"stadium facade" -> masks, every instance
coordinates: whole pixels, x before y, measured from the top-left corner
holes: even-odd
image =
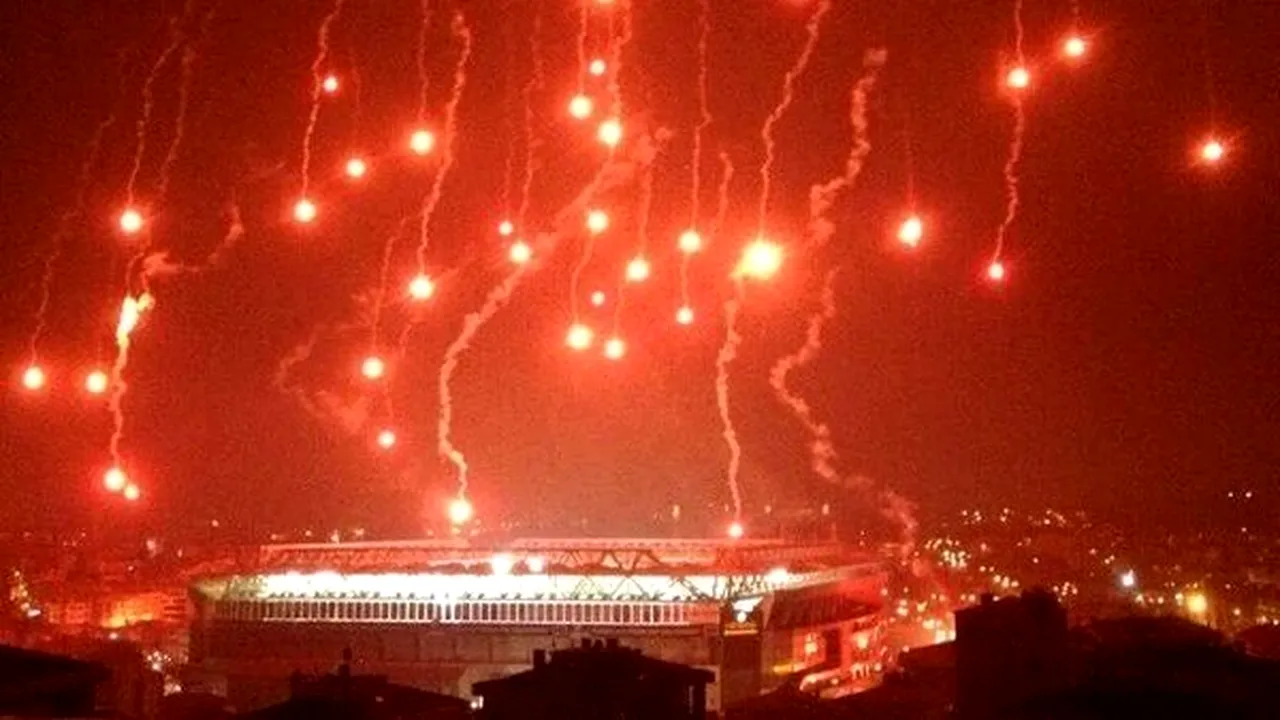
[[[613,639],[657,658],[712,670],[717,680],[707,693],[710,710],[766,691],[788,680],[840,684],[862,676],[875,662],[885,571],[878,558],[836,544],[791,543],[777,540],[527,539],[494,544],[460,540],[263,546],[240,562],[236,569],[194,579],[190,658],[194,682],[223,691],[238,710],[251,709],[285,698],[293,673],[328,670],[350,648],[361,672],[383,674],[395,682],[468,698],[473,683],[528,669],[534,650],[573,646],[585,638]]]

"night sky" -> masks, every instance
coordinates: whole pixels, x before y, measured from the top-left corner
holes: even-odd
[[[1280,3],[1258,0],[1205,2],[1082,2],[1092,54],[1075,69],[1058,60],[1056,45],[1070,26],[1069,2],[1028,2],[1026,48],[1033,68],[1017,218],[1007,245],[1008,282],[994,289],[981,278],[1004,207],[1001,177],[1013,119],[998,80],[1014,43],[1011,2],[849,2],[838,0],[788,114],[780,122],[769,233],[788,246],[788,264],[776,281],[748,289],[730,395],[744,450],[742,481],[748,513],[818,504],[833,493],[809,473],[804,434],[767,387],[768,367],[800,342],[824,272],[838,264],[838,308],[819,360],[792,379],[833,431],[843,473],[869,476],[938,514],[977,504],[1080,507],[1129,519],[1229,522],[1217,501],[1230,489],[1252,489],[1273,507],[1280,456],[1280,295],[1277,291],[1280,171]],[[296,194],[318,26],[330,3],[223,0],[198,38],[209,1],[195,0],[183,27],[196,47],[184,135],[166,197],[158,198],[159,167],[173,137],[182,49],[159,74],[137,194],[152,218],[152,246],[197,265],[222,241],[234,203],[247,232],[209,271],[155,279],[156,308],[134,336],[123,455],[147,496],[133,508],[100,489],[112,424],[103,402],[80,391],[82,373],[110,361],[129,245],[114,227],[132,161],[143,80],[168,39],[166,17],[183,13],[180,2],[96,3],[48,0],[0,7],[0,232],[6,252],[0,275],[0,361],[13,371],[0,408],[0,521],[9,527],[107,525],[185,531],[217,518],[240,531],[361,525],[401,535],[440,525],[455,475],[435,454],[436,377],[444,349],[508,268],[496,225],[502,217],[506,158],[523,167],[521,89],[531,76],[530,37],[537,5],[546,85],[532,94],[538,163],[527,226],[540,230],[588,183],[603,158],[590,126],[574,126],[562,109],[575,88],[575,6],[566,0],[438,0],[428,36],[428,120],[438,127],[458,49],[449,36],[450,8],[463,6],[476,41],[459,116],[456,162],[431,225],[430,266],[442,283],[391,375],[399,447],[385,455],[371,445],[387,409],[366,397],[358,363],[370,347],[369,310],[385,240],[418,209],[435,167],[402,151],[418,105],[418,2],[351,0],[334,25],[329,67],[344,79],[342,94],[323,103],[315,133],[312,186],[322,217],[304,230],[288,220]],[[805,2],[714,0],[709,72],[712,125],[705,136],[702,217],[710,221],[722,150],[736,167],[728,223],[691,269],[697,324],[678,328],[675,238],[689,218],[690,129],[697,120],[697,2],[638,2],[621,78],[627,136],[670,130],[656,160],[649,236],[655,279],[628,292],[621,322],[631,350],[621,364],[565,349],[569,278],[582,235],[565,234],[463,357],[453,384],[456,444],[469,456],[478,514],[566,530],[587,517],[589,533],[636,532],[680,502],[695,534],[726,521],[725,458],[712,385],[731,261],[755,229],[761,126],[804,39]],[[804,248],[808,188],[841,172],[850,143],[849,92],[866,49],[881,46],[889,57],[869,110],[872,151],[857,185],[831,213],[838,232],[823,251]],[[60,217],[73,207],[94,129],[110,116],[79,213],[68,221],[39,352],[52,386],[34,397],[20,389],[44,264]],[[616,219],[584,278],[583,291],[613,290],[637,242],[637,182],[601,197]],[[399,297],[413,271],[414,221],[393,257],[381,351],[390,356],[408,313]],[[902,253],[891,236],[906,208],[908,126],[916,199],[929,233],[917,253]],[[288,380],[322,410],[318,414],[273,386],[279,362],[318,329],[318,343]],[[1192,153],[1214,124],[1230,146],[1218,168],[1196,165]],[[357,188],[342,181],[339,167],[352,148],[373,157],[370,177]],[[589,317],[604,332],[612,310]]]

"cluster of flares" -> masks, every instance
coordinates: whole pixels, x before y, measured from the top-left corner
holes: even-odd
[[[709,41],[714,23],[709,0],[697,2],[695,111],[689,127],[655,132],[632,126],[639,114],[623,104],[621,76],[625,49],[632,38],[633,0],[579,0],[576,78],[550,109],[535,106],[544,85],[540,9],[534,9],[534,29],[528,47],[532,71],[523,89],[508,88],[509,97],[522,100],[519,112],[508,106],[508,126],[520,141],[508,141],[503,206],[495,227],[510,268],[477,308],[465,314],[461,331],[445,351],[438,378],[437,454],[456,474],[457,489],[443,510],[456,528],[474,521],[477,511],[469,495],[469,461],[453,436],[455,371],[479,333],[566,237],[580,240],[571,275],[564,344],[570,352],[598,351],[607,361],[622,362],[631,351],[622,323],[627,290],[662,274],[679,272],[679,293],[670,316],[675,326],[689,327],[703,317],[691,291],[691,264],[713,245],[733,242],[724,232],[735,165],[728,150],[719,147],[720,177],[714,218],[702,208],[709,135],[716,121],[710,102]],[[867,51],[860,74],[849,73],[851,148],[840,175],[811,187],[809,219],[802,242],[770,236],[778,224],[771,216],[779,147],[776,132],[797,100],[798,89],[823,41],[824,24],[835,7],[833,0],[816,0],[808,11],[801,44],[781,80],[778,98],[761,126],[755,231],[742,241],[734,266],[721,269],[732,292],[723,299],[724,339],[706,378],[712,382],[728,456],[724,479],[733,508],[724,530],[734,539],[747,534],[744,494],[739,479],[743,448],[732,418],[730,372],[744,339],[737,322],[751,307],[746,289],[750,284],[774,282],[796,254],[819,252],[838,232],[828,214],[855,185],[873,145],[866,110],[888,56],[883,48]],[[84,393],[107,398],[114,428],[109,443],[110,464],[101,476],[102,489],[131,503],[143,497],[124,454],[126,373],[137,330],[158,305],[150,283],[151,224],[176,159],[195,60],[195,37],[187,35],[190,8],[171,24],[169,39],[142,86],[133,164],[114,221],[124,243],[136,251],[122,299],[115,328],[116,360],[109,369],[93,367],[81,376]],[[443,293],[442,274],[433,272],[432,224],[457,158],[455,146],[463,128],[459,116],[475,39],[463,5],[446,15],[454,56],[448,96],[437,121],[429,120],[429,29],[434,21],[430,0],[422,0],[417,65],[421,97],[412,125],[402,130],[399,151],[410,160],[422,159],[433,174],[415,214],[402,220],[401,229],[417,224],[415,264],[401,286],[405,301],[423,307]],[[829,428],[791,383],[793,374],[812,364],[821,353],[823,328],[837,317],[838,263],[826,269],[800,347],[775,361],[768,379],[776,395],[808,433],[812,471],[828,483],[865,490],[865,483],[842,481]],[[561,119],[604,153],[599,171],[589,185],[546,223],[530,223],[537,141],[534,118],[544,114]],[[1048,64],[1025,55],[1022,0],[1014,0],[1014,44],[999,76],[1014,119],[1002,177],[1006,203],[982,277],[995,287],[1009,281],[1006,249],[1020,209],[1018,175],[1027,123],[1025,104]],[[345,0],[334,0],[316,31],[316,53],[310,67],[309,107],[301,146],[296,195],[283,201],[297,226],[321,226],[324,200],[312,183],[313,143],[326,104],[344,102],[350,82],[332,63],[331,33],[342,22]],[[670,243],[672,266],[648,247],[653,187],[665,136],[685,131],[691,140],[687,220]],[[387,398],[385,414],[377,419],[371,442],[384,453],[399,447],[402,438],[389,399],[395,369],[408,348],[407,327],[396,356],[386,355],[378,325],[398,233],[386,242],[370,349],[354,369],[367,391]],[[154,89],[164,65],[183,49],[181,99],[176,131],[153,199],[143,202],[137,191],[154,110]],[[612,243],[633,225],[638,226],[636,249],[621,269],[613,296],[581,286],[597,243]],[[40,362],[38,348],[49,303],[49,285],[59,247],[56,242],[48,263],[28,359],[18,376],[23,391],[46,392],[57,378]],[[914,197],[900,215],[894,236],[903,252],[919,251],[929,238],[927,220],[914,210]],[[1075,26],[1062,36],[1055,53],[1062,64],[1079,68],[1096,50],[1093,37],[1079,27],[1078,13]],[[364,182],[380,166],[379,160],[351,148],[339,162],[346,182]],[[1195,148],[1195,160],[1208,167],[1225,162],[1230,151],[1225,139],[1212,133]],[[613,303],[613,327],[594,327],[580,305],[585,298],[595,309]],[[618,187],[637,193],[639,208],[632,213],[609,206]],[[278,380],[311,352],[318,335],[313,334],[305,349],[282,360]],[[110,117],[94,137],[82,187],[105,128]],[[83,193],[62,220],[84,212]],[[237,214],[229,238],[244,233]],[[906,505],[894,496],[881,504],[900,509]],[[603,46],[596,28],[608,27]]]

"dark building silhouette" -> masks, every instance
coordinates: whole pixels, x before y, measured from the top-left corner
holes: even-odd
[[[389,682],[385,676],[371,675],[353,675],[350,668],[351,654],[349,650],[344,652],[344,661],[335,674],[308,677],[296,672],[291,681],[291,698],[285,702],[237,716],[254,720],[459,720],[470,716],[471,705],[468,701]]]
[[[995,717],[1011,708],[1020,707],[1032,698],[1045,696],[1064,688],[1067,682],[1068,636],[1066,612],[1053,594],[1043,590],[1032,590],[1020,596],[996,600],[985,594],[979,604],[956,612],[956,710],[964,717]]]
[[[43,717],[90,717],[97,711],[98,686],[110,678],[108,671],[101,665],[19,648],[0,646],[0,717],[38,718]]]
[[[473,692],[480,705],[480,717],[489,720],[700,720],[706,718],[706,687],[714,681],[714,674],[708,671],[646,657],[637,650],[622,648],[613,640],[603,643],[584,640],[580,648],[556,651],[549,656],[544,650],[534,651],[534,668],[508,677],[473,684]]]

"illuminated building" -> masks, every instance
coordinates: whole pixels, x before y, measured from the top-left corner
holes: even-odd
[[[833,544],[801,544],[745,538],[731,541],[628,539],[592,540],[528,539],[490,546],[458,540],[264,546],[237,575],[206,576],[193,583],[194,611],[190,651],[191,669],[227,687],[230,702],[249,709],[286,698],[289,674],[296,668],[324,665],[347,646],[362,660],[363,669],[427,690],[466,697],[474,683],[527,669],[536,648],[572,646],[584,637],[611,638],[660,660],[712,670],[718,679],[707,692],[710,711],[773,688],[797,674],[852,672],[857,638],[877,625],[884,574],[879,559]]]

